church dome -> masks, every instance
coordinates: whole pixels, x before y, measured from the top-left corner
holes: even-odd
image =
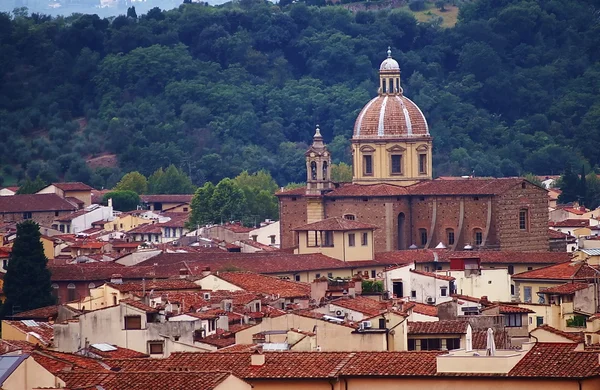
[[[380,71],[398,71],[400,70],[398,62],[392,58],[387,58],[381,63],[380,67]]]
[[[416,104],[404,96],[397,94],[395,95],[380,95],[371,100],[361,111],[355,123],[353,139],[375,139],[417,137],[430,136],[427,122],[423,114]]]

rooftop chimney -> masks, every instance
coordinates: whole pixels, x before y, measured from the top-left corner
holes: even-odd
[[[211,274],[211,270],[210,267],[206,267],[202,270],[201,274],[203,277],[207,276]]]
[[[179,271],[179,275],[181,279],[185,279],[188,275],[189,277],[189,270],[186,268],[181,268]]]
[[[122,276],[121,274],[113,274],[112,273],[110,282],[116,284],[121,284],[123,283]]]
[[[254,366],[263,366],[265,363],[265,356],[262,352],[262,347],[258,347],[255,351],[251,356],[251,365]]]

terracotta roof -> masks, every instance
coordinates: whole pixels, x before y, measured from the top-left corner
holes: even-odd
[[[59,196],[55,194],[23,194],[25,195],[2,196],[0,198],[0,213],[38,212],[43,211],[75,211],[77,207]]]
[[[472,345],[474,349],[487,349],[487,330],[472,330]],[[495,344],[497,349],[508,349],[510,345],[509,341],[510,337],[505,330],[499,331],[494,329],[494,338]]]
[[[185,292],[171,291],[167,291],[160,294],[163,300],[172,304],[176,304],[184,307],[181,307],[181,313],[187,313],[191,311],[195,311],[204,307],[210,306],[210,302],[204,300],[202,292]]]
[[[506,251],[459,251],[420,249],[415,250],[404,250],[388,252],[381,252],[375,253],[375,261],[383,265],[388,264],[392,265],[414,263],[429,263],[435,260],[434,253],[437,254],[437,262],[449,263],[451,259],[466,258],[479,258],[482,264],[555,264],[565,262],[571,260],[571,254],[564,252],[528,252]]]
[[[332,217],[316,222],[300,226],[291,230],[298,231],[341,231],[364,230],[374,230],[379,228],[374,225],[361,222],[340,217]]]
[[[71,389],[95,389],[99,388],[107,390],[140,389],[166,390],[187,389],[212,390],[229,377],[231,373],[217,371],[213,372],[199,371],[194,372],[174,370],[175,371],[131,372],[113,372],[105,370],[92,372],[68,372],[60,373],[59,377],[65,381],[67,387]]]
[[[30,352],[38,347],[26,341],[22,340],[8,340],[0,339],[0,355],[9,354],[13,352],[21,351],[23,353]]]
[[[552,229],[548,229],[548,234],[550,239],[560,239],[564,240],[567,239],[574,238],[574,237],[567,233],[556,231],[558,230]]]
[[[113,249],[122,248],[136,248],[142,243],[138,242],[116,242],[115,241],[111,242],[111,244],[113,247]]]
[[[590,286],[588,283],[580,283],[574,282],[576,283],[567,283],[557,286],[541,290],[540,292],[543,293],[555,294],[560,295],[573,294],[577,291],[581,290],[586,289]]]
[[[429,130],[426,119],[420,109],[409,99],[401,94],[393,95],[381,94],[367,103],[359,114],[355,123],[353,135],[352,139],[392,139],[400,137],[429,137]]]
[[[147,223],[138,226],[128,231],[127,232],[128,235],[139,233],[143,233],[160,234],[162,233],[161,224],[157,223]]]
[[[277,294],[281,297],[286,298],[309,297],[311,289],[310,284],[282,280],[278,278],[250,272],[223,272],[218,275],[218,277],[243,289],[254,293]]]
[[[155,280],[149,280],[144,282],[140,281],[133,281],[120,284],[114,283],[107,283],[109,286],[122,292],[142,291],[145,289],[147,293],[152,290],[156,291],[171,290],[201,290],[200,286],[189,280],[185,279],[159,279]]]
[[[169,221],[159,223],[160,226],[169,227],[181,228],[185,227],[185,225],[189,217],[189,213],[181,212],[166,212],[160,215],[171,218]]]
[[[214,304],[219,304],[225,299],[231,299],[234,306],[241,305],[245,305],[255,300],[260,300],[260,296],[255,292],[241,291],[232,291],[219,290],[211,292],[210,302]]]
[[[59,305],[53,305],[26,311],[20,312],[11,316],[14,319],[39,319],[48,320],[48,318],[53,318],[53,319],[57,318]]]
[[[158,310],[149,306],[145,304],[140,301],[138,301],[131,299],[124,299],[120,300],[120,304],[125,304],[143,311],[147,313],[158,313]]]
[[[405,351],[403,352],[362,352],[354,353],[343,366],[339,371],[337,375],[350,376],[431,376],[436,375],[436,357],[443,353],[440,351],[417,351],[409,352]]]
[[[576,343],[584,342],[584,336],[582,332],[566,332],[555,328],[549,325],[545,324],[534,329],[532,332],[538,329],[544,330],[549,332],[563,337]]]
[[[421,275],[435,278],[436,279],[448,281],[454,281],[455,279],[454,277],[438,274],[437,273],[414,270],[411,269],[410,272]]]
[[[31,352],[31,355],[37,363],[38,363],[51,373],[56,375],[60,372],[67,370],[83,371],[84,370],[104,370],[104,367],[98,360],[83,356],[69,353],[65,353],[49,350],[35,350]]]
[[[109,245],[109,243],[107,242],[95,241],[79,241],[74,243],[69,246],[71,248],[92,249],[101,249],[105,246]]]
[[[417,302],[407,302],[402,305],[402,311],[408,311],[409,309],[416,313],[417,313],[429,316],[437,317],[438,312],[437,307],[433,305],[429,305]]]
[[[248,233],[253,230],[255,229],[243,226],[239,224],[227,224],[225,225],[218,225],[221,227],[227,230],[229,230],[235,233]]]
[[[29,341],[32,343],[39,343],[45,346],[51,346],[54,336],[53,325],[47,322],[28,320],[4,320],[4,322],[17,329],[29,337]]]
[[[52,183],[54,186],[64,191],[90,191],[90,192],[94,189],[88,185],[81,182],[62,182],[60,183]]]
[[[276,196],[300,196],[305,195],[306,191],[306,187],[302,185],[302,187],[286,190],[281,190],[275,193]]]
[[[488,307],[481,310],[482,312],[485,311],[498,308],[498,312],[501,314],[514,314],[523,313],[521,314],[535,313],[535,312],[529,309],[513,305],[494,304],[494,305]]]
[[[193,194],[161,194],[157,195],[141,195],[140,198],[142,202],[149,203],[190,203],[193,197]]]
[[[444,321],[426,322],[408,322],[408,335],[433,334],[466,334],[468,322],[456,320],[442,320]]]
[[[388,197],[405,196],[409,193],[406,187],[383,183],[381,184],[364,185],[356,184],[346,184],[341,186],[326,194],[325,197],[366,197],[371,196]]]
[[[103,190],[97,190],[93,189],[91,192],[91,198],[92,204],[98,204],[102,203],[104,195],[112,191],[107,189]]]
[[[97,263],[86,263],[62,265],[49,265],[48,268],[51,273],[51,278],[53,282],[62,281],[100,281],[104,280],[109,281],[114,274],[121,274],[124,280],[131,279],[138,279],[156,277],[155,271],[154,267],[143,266],[141,267],[126,267],[112,262],[108,264],[95,262]]]
[[[95,347],[93,343],[89,348],[90,352],[102,358],[114,358],[118,359],[123,358],[144,358],[149,357],[149,355],[133,350],[127,348],[123,348],[116,345],[111,345],[116,349],[108,351],[104,351]]]
[[[587,219],[567,219],[565,220],[556,222],[552,221],[549,222],[549,226],[556,227],[589,227],[589,220]]]
[[[364,314],[368,316],[373,316],[377,315],[386,310],[386,306],[385,302],[380,302],[369,298],[361,297],[357,297],[353,298],[342,298],[334,300],[329,302],[329,304],[341,307]]]
[[[419,183],[409,187],[408,190],[411,195],[456,195],[460,194],[465,195],[496,195],[501,194],[526,181],[524,178],[469,178],[458,180],[430,180]]]
[[[583,262],[569,262],[571,261],[549,266],[513,275],[512,278],[517,280],[522,279],[534,279],[557,280],[584,280],[592,278],[597,274],[590,266]]]
[[[519,362],[509,373],[508,376],[515,377],[535,377],[558,378],[582,378],[600,375],[600,369],[598,353],[582,351],[575,351],[576,345],[572,343],[537,343]]]
[[[482,303],[482,302],[481,298],[478,298],[460,294],[452,294],[451,296],[456,299],[461,300],[467,301],[475,303]]]

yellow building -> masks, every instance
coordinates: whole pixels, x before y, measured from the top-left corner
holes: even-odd
[[[121,214],[111,221],[104,223],[104,230],[109,231],[114,231],[127,232],[131,230],[144,224],[152,223],[152,221],[141,217],[132,212],[128,213],[123,213]]]
[[[373,231],[378,228],[373,225],[338,217],[334,217],[298,227],[292,230],[298,232],[298,245],[297,254],[320,253],[344,261],[374,260]]]

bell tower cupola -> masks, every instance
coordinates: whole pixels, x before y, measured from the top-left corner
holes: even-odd
[[[320,195],[325,191],[332,189],[331,176],[331,157],[329,152],[323,141],[319,126],[317,124],[312,146],[305,152],[307,172],[307,195]]]

